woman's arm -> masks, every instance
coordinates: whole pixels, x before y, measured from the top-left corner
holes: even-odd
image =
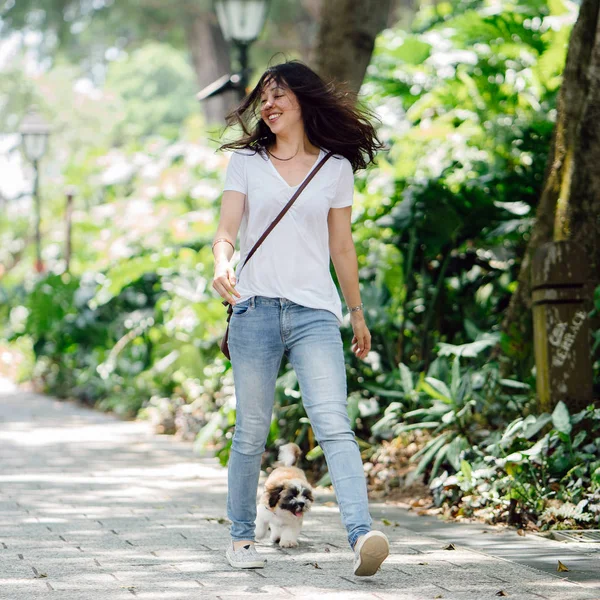
[[[351,230],[351,216],[352,206],[340,208],[330,208],[328,216],[329,242],[330,254],[346,304],[350,307],[359,306],[361,302],[359,286],[357,257]],[[357,345],[353,350],[358,358],[365,358],[371,347],[371,337],[365,321],[363,310],[350,312],[354,336],[352,343]]]
[[[231,190],[225,190],[222,197],[219,223],[213,240],[221,238],[227,239],[231,244],[224,241],[216,242],[213,246],[213,254],[215,259],[213,287],[223,298],[231,302],[231,295],[241,296],[234,288],[236,282],[233,268],[230,262],[234,252],[234,248],[239,228],[243,215],[245,200],[245,194]]]

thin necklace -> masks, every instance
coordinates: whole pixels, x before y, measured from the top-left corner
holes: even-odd
[[[291,157],[286,159],[282,159],[273,155],[267,148],[266,150],[270,155],[279,160],[284,161],[288,161],[295,157],[298,154],[299,150],[299,146],[298,149],[295,154]]]

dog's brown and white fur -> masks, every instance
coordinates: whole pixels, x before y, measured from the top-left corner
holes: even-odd
[[[280,547],[296,547],[302,526],[304,514],[310,509],[313,501],[313,490],[301,469],[293,466],[298,460],[302,452],[298,445],[289,443],[279,449],[278,462],[282,464],[272,471],[265,482],[264,491],[259,500],[257,508],[256,533],[256,538],[260,539],[265,537],[270,527],[270,542],[278,543]]]

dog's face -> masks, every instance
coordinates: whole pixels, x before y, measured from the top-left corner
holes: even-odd
[[[299,517],[309,510],[313,502],[313,496],[312,489],[300,480],[288,480],[272,488],[269,492],[269,508],[278,508],[286,510],[298,517]]]

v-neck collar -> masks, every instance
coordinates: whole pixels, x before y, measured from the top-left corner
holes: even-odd
[[[324,155],[324,149],[320,148],[317,158],[304,178],[299,184],[292,186],[288,184],[279,172],[271,160],[268,152],[266,152],[267,160],[273,170],[278,178],[283,182],[288,189],[295,189],[302,185],[306,179],[314,169]]]

